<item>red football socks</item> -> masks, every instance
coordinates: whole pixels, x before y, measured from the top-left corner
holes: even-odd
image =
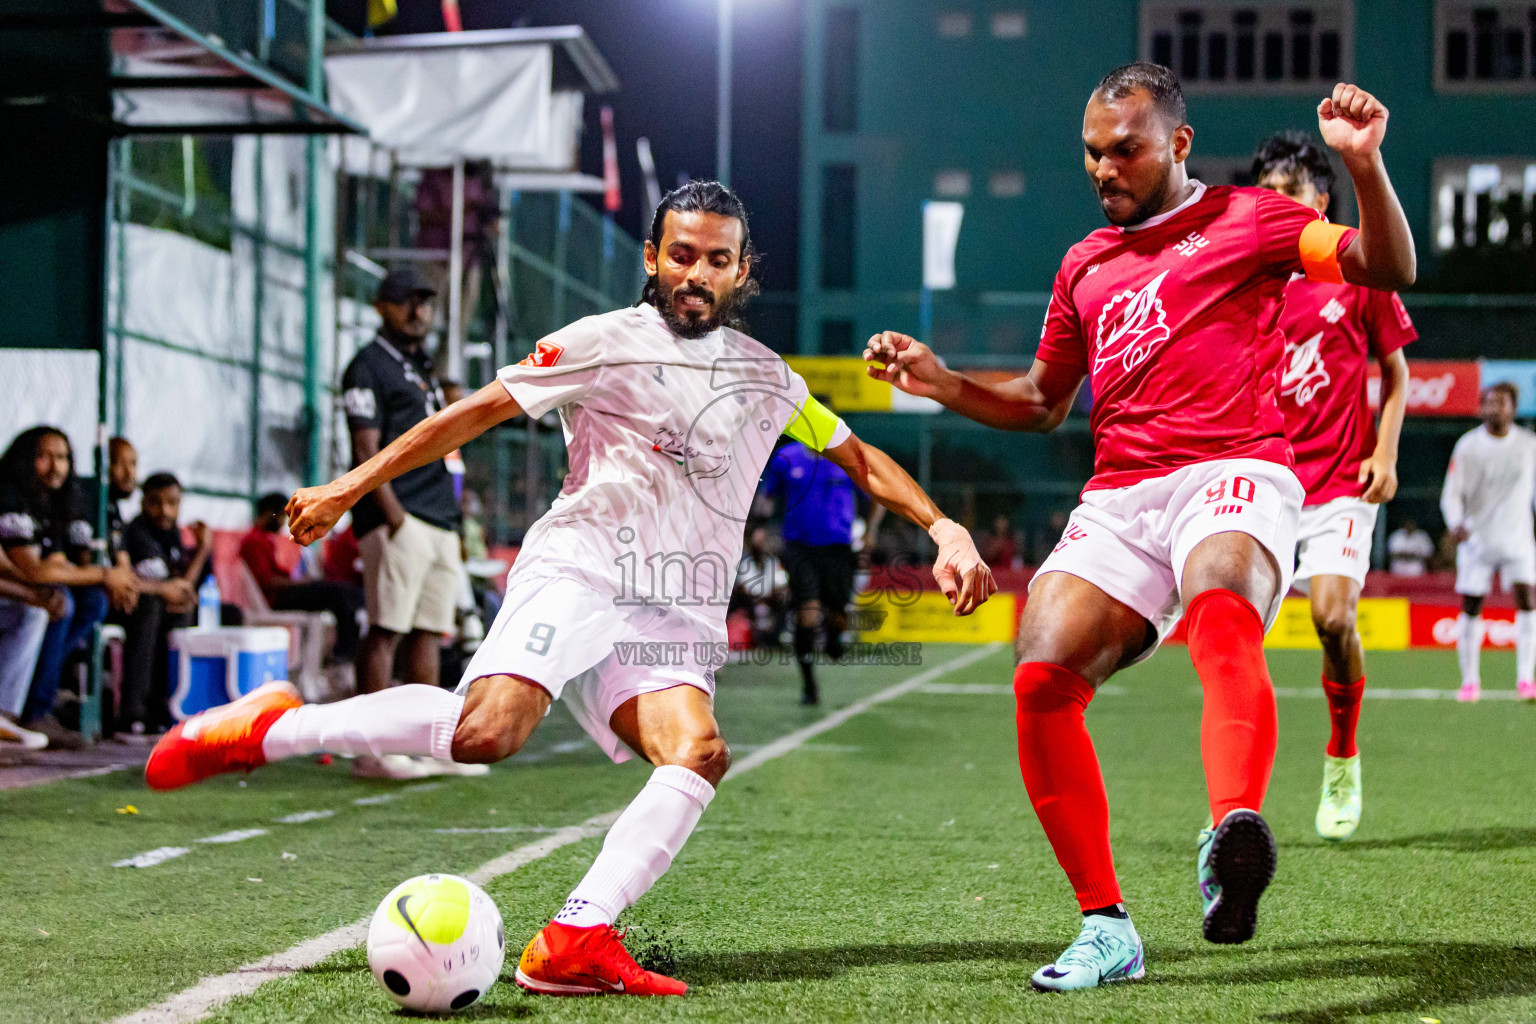
[[[1365,683],[1364,676],[1352,683],[1336,682],[1323,677],[1322,687],[1327,698],[1331,723],[1331,734],[1326,750],[1329,756],[1341,758],[1354,757],[1358,752],[1355,735]]]
[[[1078,675],[1051,663],[1031,662],[1019,665],[1014,676],[1020,767],[1029,797],[1058,860],[1070,881],[1083,911],[1121,902],[1110,846],[1108,801],[1097,757],[1084,720],[1084,712],[1093,695],[1093,688]]]
[[[1260,811],[1274,762],[1278,732],[1275,696],[1262,649],[1264,629],[1261,617],[1251,603],[1229,590],[1219,589],[1201,592],[1186,608],[1189,652],[1205,693],[1201,727],[1201,744],[1213,822],[1219,823],[1228,812],[1241,808]]]

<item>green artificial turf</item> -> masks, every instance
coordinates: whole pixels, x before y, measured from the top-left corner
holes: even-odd
[[[510,984],[512,959],[584,872],[600,840],[570,845],[489,885],[506,919],[510,956],[500,984],[464,1020],[957,1021],[1480,1021],[1536,1021],[1536,819],[1531,812],[1532,707],[1508,701],[1367,700],[1361,722],[1366,808],[1360,832],[1346,845],[1325,845],[1312,830],[1327,721],[1321,699],[1282,697],[1280,751],[1265,811],[1280,843],[1279,873],[1262,906],[1257,939],[1241,948],[1214,947],[1200,940],[1193,842],[1206,814],[1198,751],[1199,696],[1186,652],[1174,647],[1122,677],[1090,707],[1089,720],[1109,787],[1116,852],[1126,899],[1147,945],[1147,982],[1061,997],[1031,992],[1026,978],[1076,935],[1076,904],[1026,801],[1013,752],[1012,699],[1005,693],[907,693],[724,786],[670,874],[626,916],[635,952],[694,986],[685,1000],[531,998]],[[435,789],[353,781],[343,769],[298,761],[172,794],[152,794],[126,773],[0,794],[0,877],[7,908],[0,936],[1,1021],[99,1021],[146,1006],[194,983],[364,916],[399,879],[428,870],[465,872],[554,828],[620,807],[644,782],[644,766],[613,767],[557,712],[518,757],[483,779],[448,779]],[[793,665],[730,667],[722,673],[718,712],[730,740],[749,749],[920,671],[914,666],[823,669],[826,709],[799,709]],[[371,979],[358,949],[225,1005],[212,1019],[229,1024],[404,1020]],[[1453,688],[1452,653],[1372,654],[1371,686]],[[1316,687],[1317,654],[1271,652],[1273,674],[1280,687]],[[936,682],[1007,684],[1012,660],[1001,651]],[[165,845],[193,846],[191,853],[149,869],[111,868],[112,861]],[[231,845],[195,845],[197,838],[257,826],[268,834]],[[1509,654],[1485,655],[1489,684],[1513,674]],[[274,817],[323,808],[334,815],[300,824],[274,824]],[[957,657],[965,648],[929,646],[923,668]],[[359,807],[353,800],[391,792],[395,800]],[[440,828],[526,831],[437,833]]]

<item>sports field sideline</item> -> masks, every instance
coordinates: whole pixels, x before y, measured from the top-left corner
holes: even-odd
[[[1536,878],[1536,824],[1530,816],[1530,707],[1498,699],[1471,706],[1411,696],[1366,702],[1361,725],[1366,801],[1360,832],[1344,846],[1327,847],[1312,830],[1327,725],[1312,652],[1272,652],[1282,738],[1266,811],[1282,855],[1253,943],[1229,949],[1202,942],[1194,877],[1195,834],[1204,819],[1196,682],[1184,650],[1174,647],[1114,681],[1088,712],[1110,793],[1115,847],[1127,900],[1147,944],[1147,981],[1060,997],[1030,991],[1028,975],[1077,933],[1076,909],[1017,778],[1007,651],[930,645],[920,666],[828,669],[826,709],[799,709],[793,665],[733,666],[722,674],[719,715],[746,773],[727,782],[673,871],[625,917],[638,958],[693,985],[685,1000],[558,1000],[528,996],[509,982],[515,955],[587,867],[602,827],[571,828],[618,810],[644,782],[643,766],[615,772],[559,709],[520,754],[485,777],[409,785],[368,783],[302,760],[172,794],[153,794],[127,772],[0,794],[7,927],[0,934],[1,1022],[107,1022],[182,995],[181,1002],[133,1019],[183,1022],[240,967],[363,919],[396,881],[432,869],[468,873],[515,850],[526,863],[487,882],[506,919],[510,957],[501,983],[465,1019],[803,1021],[1528,1021],[1536,1019],[1536,920],[1527,901]],[[275,980],[218,1007],[208,1019],[225,1022],[394,1020],[398,1015],[342,932],[343,951]],[[1450,690],[1457,678],[1453,652],[1373,653],[1371,682],[1379,691]],[[1513,678],[1510,654],[1488,656],[1484,679]],[[832,714],[845,719],[827,730],[768,745]]]

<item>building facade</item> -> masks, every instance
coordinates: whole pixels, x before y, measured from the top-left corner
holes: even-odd
[[[922,315],[922,204],[929,199],[963,203],[953,289],[932,293],[930,340],[947,358],[975,365],[1028,363],[1054,273],[1065,250],[1103,222],[1082,168],[1080,134],[1083,105],[1102,73],[1138,57],[1168,63],[1184,80],[1195,138],[1191,169],[1209,183],[1241,181],[1254,146],[1283,127],[1316,130],[1315,106],[1338,79],[1352,80],[1377,93],[1391,109],[1386,158],[1419,243],[1422,283],[1431,286],[1468,251],[1530,262],[1536,178],[1536,4],[1450,0],[1318,0],[1310,3],[1225,0],[1107,0],[1093,5],[1025,0],[805,0],[799,350],[803,353],[851,353],[876,329],[918,332],[930,321]],[[1335,205],[1335,219],[1356,220],[1346,178]]]

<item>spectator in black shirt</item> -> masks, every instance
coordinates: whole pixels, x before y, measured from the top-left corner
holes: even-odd
[[[197,547],[190,551],[185,546],[177,519],[183,491],[176,477],[168,473],[155,473],[144,482],[142,511],[125,530],[125,551],[140,582],[140,599],[128,621],[121,708],[118,717],[122,731],[131,737],[154,735],[170,725],[167,640],[170,630],[194,625],[198,589],[207,568],[211,545],[211,532],[202,521],[191,524]]]
[[[442,459],[404,474],[360,501],[353,510],[353,525],[364,564],[364,587],[370,628],[360,647],[357,663],[358,688],[367,693],[391,686],[397,649],[404,637],[402,664],[409,682],[437,685],[441,637],[454,628],[461,561],[457,529],[461,520],[452,478]],[[414,269],[392,271],[379,286],[375,304],[383,322],[378,336],[354,357],[341,378],[355,467],[445,405],[443,390],[422,347],[432,327],[434,290]]]
[[[116,565],[128,565],[124,536],[126,524],[120,508],[122,502],[132,497],[138,487],[137,474],[137,451],[125,437],[117,436],[110,439],[108,449],[109,453],[107,519],[107,549],[109,563]]]
[[[66,436],[56,428],[41,426],[22,432],[0,458],[0,543],[22,577],[31,585],[64,588],[65,613],[48,626],[22,717],[22,725],[47,735],[52,746],[79,747],[83,737],[61,725],[52,713],[66,656],[86,643],[108,612],[108,602],[129,613],[137,603],[138,587],[132,570],[121,566],[89,565],[92,532],[79,496],[71,446]]]

